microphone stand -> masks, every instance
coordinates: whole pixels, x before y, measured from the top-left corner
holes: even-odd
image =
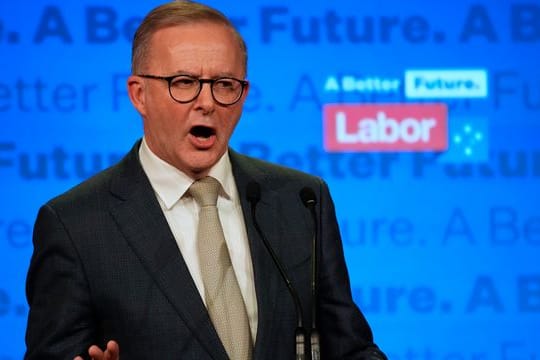
[[[315,208],[316,202],[316,196],[311,188],[305,187],[300,192],[301,199],[305,206],[309,209],[313,222],[313,228],[314,226],[312,241],[312,271],[311,275],[312,305],[312,323],[310,336],[311,352],[311,360],[320,360],[320,340],[319,333],[316,326],[316,321],[317,315],[316,311],[317,291],[317,284],[316,280],[317,276],[317,264],[318,228],[318,222]]]
[[[308,360],[306,356],[306,332],[303,326],[302,314],[303,314],[300,300],[285,271],[278,259],[278,258],[261,229],[256,218],[256,206],[260,198],[260,187],[258,183],[252,182],[248,184],[247,195],[249,203],[250,201],[251,215],[255,228],[262,240],[265,247],[271,256],[272,259],[287,287],[294,301],[297,318],[297,326],[295,332],[295,360]]]

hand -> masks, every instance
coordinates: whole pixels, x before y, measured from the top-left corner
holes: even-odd
[[[106,351],[105,349],[104,353],[98,346],[94,345],[91,346],[88,351],[89,356],[94,360],[119,360],[119,346],[117,342],[112,340],[107,343]],[[78,356],[73,359],[76,360],[83,360],[82,356]]]

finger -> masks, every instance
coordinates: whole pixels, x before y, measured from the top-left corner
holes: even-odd
[[[107,350],[108,350],[114,354],[119,355],[119,346],[117,342],[113,340],[110,340],[107,344]]]
[[[105,360],[104,353],[98,346],[94,345],[93,345],[89,348],[88,353],[93,360]]]
[[[105,360],[118,360],[119,358],[119,346],[117,342],[113,340],[112,340],[107,343],[107,349],[105,355]]]

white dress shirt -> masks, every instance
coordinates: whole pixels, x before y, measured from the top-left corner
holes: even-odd
[[[184,196],[194,180],[182,172],[158,157],[151,151],[143,138],[139,151],[141,165],[149,179],[167,221],[202,299],[205,301],[204,291],[197,250],[196,237],[199,206],[191,196]],[[246,307],[253,341],[255,341],[257,328],[257,306],[253,270],[247,234],[238,192],[233,175],[228,153],[227,151],[210,170],[208,175],[218,180],[221,186],[217,204],[219,214],[231,260]]]

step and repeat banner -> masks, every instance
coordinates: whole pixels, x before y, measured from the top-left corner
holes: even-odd
[[[207,2],[228,14],[245,37],[249,50],[248,78],[252,85],[243,117],[232,140],[232,147],[243,153],[319,175],[328,182],[336,204],[355,299],[373,327],[377,342],[394,360],[532,360],[540,358],[540,1],[516,1],[360,1],[256,0],[243,3],[215,0]],[[157,1],[38,1],[0,2],[0,202],[0,360],[21,359],[25,350],[24,335],[28,310],[25,298],[25,277],[32,251],[31,236],[36,213],[42,203],[119,160],[141,135],[141,121],[128,100],[125,83],[130,70],[130,44],[135,27]]]

